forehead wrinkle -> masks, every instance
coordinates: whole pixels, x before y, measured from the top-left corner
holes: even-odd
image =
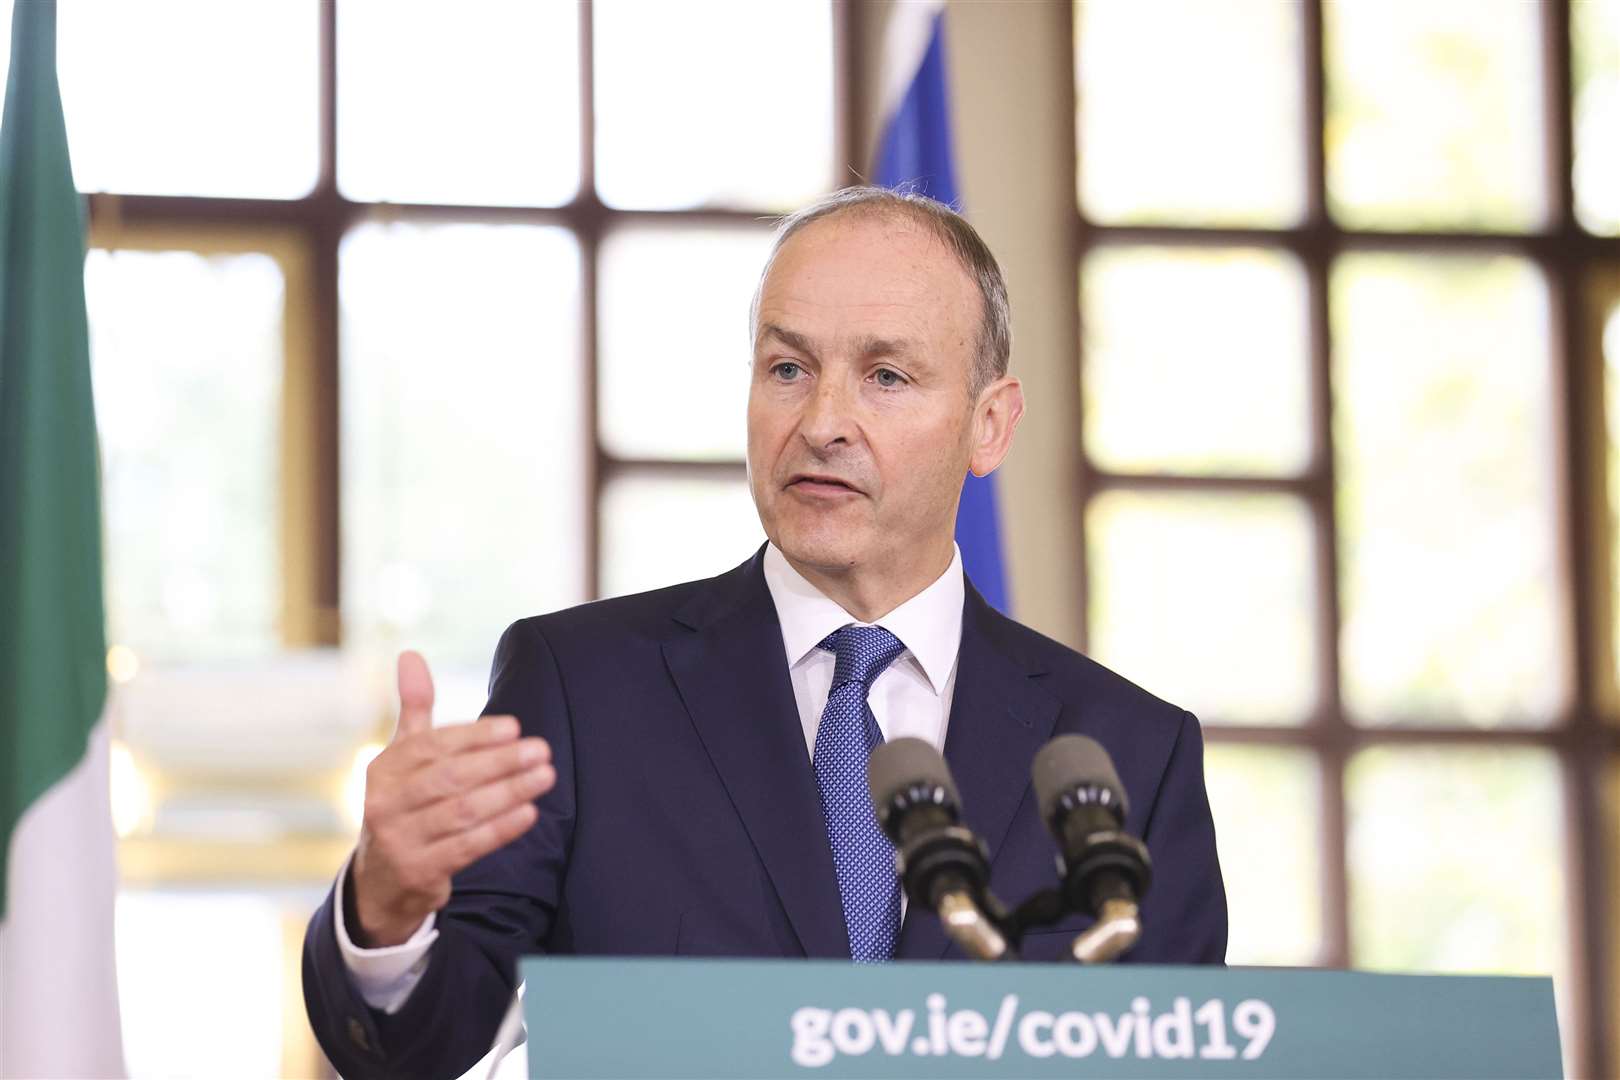
[[[920,305],[900,303],[881,299],[852,304],[831,304],[798,296],[785,296],[762,306],[758,319],[756,341],[774,337],[790,347],[808,352],[834,348],[864,357],[882,354],[907,355],[918,352],[924,338],[919,335],[926,317]],[[802,326],[806,323],[817,328],[813,331]],[[801,324],[798,329],[785,324]]]
[[[873,334],[861,334],[852,340],[852,351],[861,358],[869,359],[881,356],[890,356],[903,357],[909,355],[914,349],[914,344],[910,339],[902,337],[885,337]]]
[[[768,327],[783,329],[783,320],[799,326],[797,341],[778,335],[778,339],[795,348],[816,347],[864,359],[888,354],[906,358],[908,367],[936,367],[936,346],[967,349],[970,378],[976,339],[970,327],[955,327],[957,312],[968,307],[951,294],[964,290],[976,301],[976,285],[937,238],[905,221],[834,218],[813,223],[783,245],[762,279],[756,311],[756,346],[766,339]],[[938,330],[946,330],[949,341],[935,341]],[[814,335],[805,332],[806,326],[816,328]]]
[[[837,336],[833,342],[834,350],[847,353],[863,361],[886,357],[922,361],[927,354],[912,338],[901,336],[888,336],[866,332],[844,335],[841,342]],[[791,348],[813,356],[821,352],[822,346],[809,335],[772,323],[763,323],[760,329],[760,339],[775,338]],[[847,342],[847,348],[836,347]]]

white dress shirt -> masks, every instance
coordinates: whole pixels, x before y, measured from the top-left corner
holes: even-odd
[[[799,574],[773,543],[764,552],[764,577],[780,622],[785,657],[808,753],[813,758],[816,735],[836,668],[835,654],[817,647],[827,636],[845,625],[880,625],[906,645],[905,651],[875,679],[867,701],[885,740],[909,736],[923,739],[943,751],[957,668],[965,590],[960,551],[953,546],[953,561],[932,584],[871,624],[860,622]],[[405,944],[367,950],[354,945],[344,925],[342,891],[349,867],[346,863],[338,878],[334,908],[336,936],[343,959],[366,1003],[391,1014],[401,1008],[422,976],[431,945],[439,937],[431,914]]]
[[[905,736],[921,738],[942,751],[953,692],[962,626],[964,580],[959,549],[943,574],[923,590],[872,624],[861,623],[799,574],[772,543],[764,555],[764,574],[781,626],[786,659],[809,755],[813,756],[817,730],[830,691],[836,665],[835,655],[816,646],[831,633],[846,625],[879,625],[893,634],[907,649],[875,679],[868,700],[885,741]]]

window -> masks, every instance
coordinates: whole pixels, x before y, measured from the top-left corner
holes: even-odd
[[[120,743],[116,750],[123,923],[247,921],[251,949],[238,976],[270,989],[271,1013],[231,1036],[247,1072],[307,1076],[320,1070],[293,978],[303,920],[341,861],[355,823],[343,812],[368,742],[390,730],[393,654],[420,647],[435,666],[440,721],[471,719],[482,706],[491,653],[505,624],[530,614],[725,568],[763,541],[745,481],[742,417],[750,366],[745,310],[778,214],[832,187],[852,160],[847,83],[848,10],[824,0],[667,6],[624,0],[547,4],[478,0],[456,6],[291,0],[234,6],[179,0],[158,9],[87,3],[61,6],[58,65],[78,185],[91,199],[87,287],[105,471],[108,602]],[[128,1047],[137,1074],[187,1071],[186,1040],[152,1029]],[[144,993],[167,977],[133,946],[122,971],[128,993]],[[660,526],[674,515],[704,519],[704,534],[683,545]],[[0,0],[0,81],[7,63],[11,0]]]
[[[1614,628],[1620,461],[1614,368],[1620,346],[1616,142],[1620,113],[1620,3],[1370,5],[1276,2],[1134,4],[1094,0],[1074,5],[1087,647],[1098,659],[1199,713],[1207,727],[1209,783],[1233,910],[1230,962],[1335,965],[1381,970],[1553,973],[1571,1076],[1613,1073],[1609,919],[1620,752]]]

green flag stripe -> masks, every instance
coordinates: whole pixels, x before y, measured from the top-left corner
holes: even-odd
[[[102,712],[106,694],[98,466],[83,282],[84,231],[80,200],[74,187],[55,67],[56,0],[17,3],[13,13],[10,70],[0,131],[0,918],[5,917],[11,835],[24,811],[83,757],[89,732]]]

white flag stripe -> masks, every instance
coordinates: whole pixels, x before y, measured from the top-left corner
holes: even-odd
[[[895,4],[885,25],[882,70],[881,114],[886,123],[894,116],[917,73],[932,37],[934,20],[944,8],[944,0],[918,0],[914,2]]]
[[[79,1080],[124,1076],[115,966],[113,908],[117,877],[109,789],[109,724],[105,713],[90,734],[85,757],[26,811],[12,837],[7,887],[8,911],[0,929],[0,1078],[72,1077]]]

